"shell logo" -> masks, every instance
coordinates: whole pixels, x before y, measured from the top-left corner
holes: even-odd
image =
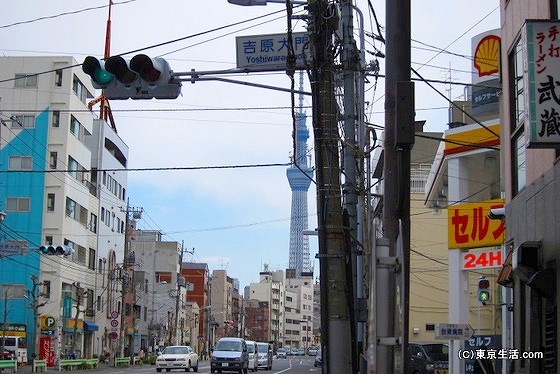
[[[480,77],[491,75],[499,72],[500,48],[500,37],[493,35],[488,35],[479,42],[476,48],[474,58],[474,65],[478,72]]]

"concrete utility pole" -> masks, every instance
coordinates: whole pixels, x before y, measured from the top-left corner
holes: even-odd
[[[142,212],[142,208],[134,208],[129,205],[129,200],[127,200],[127,204],[125,212],[125,230],[123,262],[121,274],[122,288],[121,302],[120,319],[120,335],[119,340],[120,344],[119,351],[120,357],[124,357],[125,353],[125,348],[128,339],[129,352],[133,347],[132,342],[127,337],[127,333],[128,327],[134,327],[134,315],[133,306],[135,298],[134,277],[134,262],[135,262],[133,253],[130,253],[130,233],[131,229],[130,224],[130,214],[139,217]],[[131,318],[126,319],[126,312],[128,308]],[[129,323],[131,319],[133,323]]]
[[[85,294],[84,290],[81,286],[80,282],[74,282],[73,285],[76,289],[76,299],[74,300],[76,303],[76,312],[74,318],[74,324],[72,338],[72,354],[75,354],[76,349],[78,324],[79,317],[81,312],[84,312],[80,308],[83,299]],[[83,355],[83,350],[81,351],[82,355]]]
[[[315,146],[319,251],[321,290],[321,323],[322,337],[321,341],[324,360],[322,373],[349,373],[353,372],[352,359],[351,308],[350,301],[352,290],[349,282],[350,255],[345,244],[345,231],[342,212],[339,151],[339,139],[337,115],[338,110],[334,94],[334,52],[332,42],[333,31],[338,27],[338,12],[327,0],[309,0],[308,4],[309,18],[309,35],[311,51],[311,81],[313,106],[312,113]]]
[[[413,88],[410,77],[410,48],[411,44],[410,21],[410,0],[387,1],[386,14],[386,43],[385,114],[383,223],[384,236],[389,240],[389,258],[394,260],[393,272],[387,272],[387,279],[377,283],[376,292],[381,288],[389,288],[388,298],[385,306],[377,305],[378,312],[376,326],[389,329],[383,334],[378,334],[376,362],[377,372],[408,373],[408,361],[407,357],[409,326],[409,273],[410,251],[410,155],[414,140],[414,101]]]
[[[341,24],[343,40],[342,57],[344,93],[344,103],[343,126],[344,130],[343,157],[343,167],[344,181],[343,190],[344,212],[347,217],[347,251],[351,255],[353,310],[351,314],[353,343],[352,349],[353,365],[354,372],[360,372],[360,353],[363,349],[364,339],[364,327],[363,322],[367,321],[363,294],[362,264],[363,238],[362,231],[364,227],[362,212],[358,210],[359,202],[359,193],[358,186],[364,186],[359,181],[363,179],[363,148],[358,140],[362,139],[363,126],[357,125],[363,123],[357,115],[364,113],[358,108],[363,108],[363,97],[360,91],[360,57],[354,37],[353,20],[354,7],[351,0],[341,0]]]

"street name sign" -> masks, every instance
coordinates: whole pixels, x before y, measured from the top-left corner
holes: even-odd
[[[449,324],[443,323],[441,324],[437,324],[435,330],[435,338],[443,340],[465,340],[469,339],[474,335],[474,331],[469,324]]]
[[[273,34],[236,37],[236,46],[237,68],[242,69],[248,72],[273,71],[286,70],[286,66],[288,50],[288,41],[287,34],[283,33],[281,34]],[[291,34],[294,51],[296,58],[296,69],[305,69],[305,55],[309,56],[306,60],[310,60],[309,53],[309,37],[307,32],[295,32]]]

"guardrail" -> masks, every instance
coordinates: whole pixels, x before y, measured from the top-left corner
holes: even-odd
[[[33,362],[32,367],[32,371],[33,373],[37,373],[39,371],[36,369],[41,368],[41,371],[47,371],[47,364],[46,360],[44,360],[34,359]]]
[[[3,372],[3,369],[13,369],[13,372],[17,372],[18,364],[16,360],[0,360],[0,372]]]
[[[73,368],[77,368],[81,366],[83,368],[88,368],[97,367],[99,361],[96,357],[92,359],[76,359],[60,360],[59,363],[59,371],[61,371],[63,367],[66,368],[72,369]]]
[[[128,365],[129,367],[131,360],[131,358],[129,357],[118,357],[120,358],[115,358],[114,366],[116,367],[122,364]]]

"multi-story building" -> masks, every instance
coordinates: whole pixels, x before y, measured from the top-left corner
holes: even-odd
[[[513,298],[510,303],[513,313],[513,341],[509,342],[508,348],[515,348],[521,352],[540,351],[544,356],[540,359],[530,359],[523,357],[511,363],[514,373],[557,373],[559,369],[558,360],[560,356],[558,312],[559,247],[560,207],[558,196],[560,189],[560,173],[559,152],[560,136],[558,117],[560,106],[557,93],[559,62],[557,53],[558,42],[555,36],[559,26],[560,4],[557,0],[536,0],[529,3],[517,0],[500,0],[502,45],[500,51],[503,88],[501,107],[502,132],[501,137],[505,200],[506,244],[508,255],[498,282],[513,289]]]
[[[278,343],[283,333],[284,313],[285,275],[282,270],[274,271],[269,271],[267,265],[265,265],[264,271],[260,272],[260,279],[259,283],[251,283],[249,298],[267,302],[269,307],[269,334],[267,341]]]
[[[110,263],[122,262],[124,243],[124,224],[117,225],[119,219],[124,222],[124,213],[119,211],[123,204],[126,185],[126,173],[116,173],[115,182],[109,186],[101,173],[104,168],[125,169],[127,160],[128,148],[103,121],[97,121],[87,105],[95,90],[73,57],[1,57],[0,62],[2,82],[0,86],[0,117],[3,125],[0,131],[0,209],[7,213],[4,221],[0,277],[3,295],[10,296],[10,301],[0,306],[0,312],[7,316],[8,322],[26,324],[30,356],[37,353],[51,357],[72,351],[87,356],[100,352],[107,344],[110,338],[99,329],[99,323],[104,324],[103,313],[108,310],[115,311],[105,288],[110,278]],[[44,244],[63,245],[73,249],[73,255],[65,257],[38,254],[39,247]],[[107,219],[113,231],[104,237],[104,245],[100,247],[98,238]],[[34,321],[47,316],[51,323],[40,331]],[[40,339],[46,352],[37,352],[37,344]],[[34,308],[29,309],[26,296],[32,296]],[[108,217],[100,214],[108,209],[112,212]],[[111,190],[111,199],[106,198],[107,190]],[[26,311],[17,314],[13,310]]]
[[[213,344],[218,339],[225,336],[238,336],[239,332],[239,317],[233,315],[238,312],[239,300],[234,301],[235,298],[239,298],[238,290],[234,288],[238,286],[238,281],[228,276],[226,270],[213,270],[210,282],[210,323],[212,330]],[[234,305],[237,305],[236,310],[234,310]]]
[[[134,287],[136,296],[135,315],[135,335],[134,348],[137,353],[141,348],[155,350],[167,345],[185,344],[187,336],[190,341],[190,332],[198,328],[198,305],[194,306],[194,312],[187,308],[185,280],[180,274],[179,265],[181,250],[181,243],[168,241],[162,241],[162,234],[158,231],[137,230],[136,239],[130,243],[130,250],[134,255],[135,260]],[[188,336],[184,333],[188,332]]]
[[[251,299],[244,302],[244,318],[243,337],[249,340],[263,342],[267,342],[270,335],[269,328],[269,315],[270,315],[268,302]]]
[[[197,337],[198,352],[208,351],[208,343],[210,339],[209,318],[210,305],[208,288],[209,274],[208,265],[205,263],[197,263],[183,262],[181,269],[181,273],[185,279],[188,285],[187,300],[192,302],[196,302],[200,309]]]
[[[293,324],[297,325],[297,328],[291,328],[292,333],[297,332],[298,340],[297,344],[291,343],[291,348],[307,348],[312,345],[313,337],[314,324],[319,322],[314,317],[314,301],[313,272],[303,272],[296,278],[296,273],[288,268],[287,273],[285,289],[285,308],[286,336],[288,328],[288,320],[290,319]],[[295,309],[291,307],[291,315],[288,314],[288,298],[292,298],[292,302],[295,302]]]

